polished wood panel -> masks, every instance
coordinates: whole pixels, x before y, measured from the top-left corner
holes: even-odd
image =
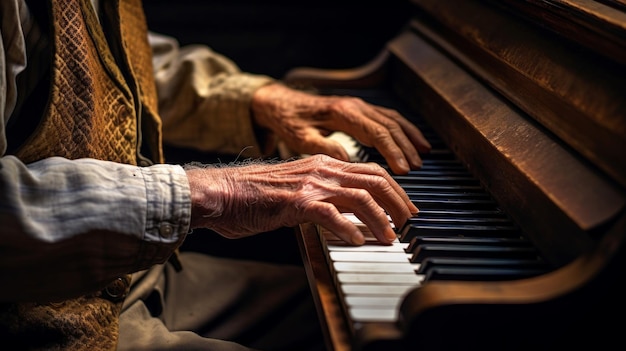
[[[622,186],[626,186],[626,168],[618,166],[626,163],[626,132],[624,121],[626,81],[625,59],[626,55],[626,13],[589,1],[505,1],[516,6],[504,7],[500,1],[497,7],[490,2],[452,0],[444,2],[433,0],[414,1],[420,13],[411,24],[420,35],[439,46],[470,72],[476,75],[508,100],[607,173]],[[537,25],[538,16],[551,18],[550,22]],[[552,17],[559,13],[558,21]]]

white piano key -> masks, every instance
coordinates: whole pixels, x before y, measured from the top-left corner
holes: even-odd
[[[363,252],[341,251],[333,251],[329,253],[329,255],[332,261],[355,262],[397,262],[408,263],[410,257],[407,253],[403,252]]]
[[[419,264],[410,262],[410,254],[405,252],[408,243],[402,243],[397,239],[389,245],[385,245],[379,242],[367,227],[353,213],[343,213],[346,217],[360,228],[366,240],[364,245],[356,246],[345,243],[335,234],[320,226],[318,230],[325,243],[325,251],[328,259],[331,263],[336,280],[352,320],[356,322],[363,321],[394,322],[398,319],[398,308],[406,293],[423,282],[424,276],[416,274]],[[394,228],[391,218],[388,216],[391,228]]]
[[[357,216],[352,213],[342,213],[346,218],[356,225],[361,231],[366,239],[371,238],[375,239],[375,236],[373,234]],[[318,230],[326,240],[336,240],[340,237],[322,226],[318,226]],[[392,221],[391,216],[387,215],[391,229],[395,229],[395,226]]]
[[[346,244],[351,246],[355,246],[356,245],[346,243],[346,242],[333,234],[329,232],[327,233],[330,233],[323,236],[323,240],[325,243],[342,245]],[[365,240],[364,245],[381,245],[382,244],[378,239],[373,236],[365,236],[364,238]]]
[[[415,272],[419,267],[419,263],[381,262],[333,262],[333,267],[336,272],[363,272],[386,273],[411,273],[416,274]]]
[[[342,272],[337,274],[337,281],[341,283],[374,283],[385,284],[389,283],[394,284],[404,284],[417,286],[422,283],[424,279],[424,275],[411,272],[403,273],[373,273],[369,272],[365,273],[350,273]]]
[[[338,241],[333,242],[328,242],[327,247],[329,251],[339,251],[362,252],[405,252],[405,250],[408,245],[407,243],[401,243],[398,241],[393,242],[391,245],[377,244],[367,244],[359,246],[355,246],[344,242]]]
[[[326,135],[326,139],[334,140],[340,143],[348,155],[351,162],[363,162],[359,155],[359,153],[362,148],[361,144],[355,139],[349,135],[343,132],[336,131],[327,136]],[[301,154],[301,157],[307,157],[312,156],[309,154]],[[290,151],[286,151],[287,157],[293,153]]]
[[[349,309],[349,313],[352,320],[356,322],[393,322],[397,321],[398,315],[397,309],[376,308],[366,307],[354,307]]]
[[[395,284],[341,284],[340,288],[344,295],[356,295],[397,296],[403,296],[409,291],[416,286],[411,285]]]
[[[373,307],[374,308],[390,308],[394,309],[398,308],[403,299],[403,296],[351,296],[345,296],[345,301],[348,306],[355,308]]]
[[[344,216],[345,217],[358,226],[365,226],[361,220],[353,213],[349,213],[345,212],[347,213],[342,213]],[[387,217],[391,225],[393,226],[393,223],[391,218],[388,214]]]

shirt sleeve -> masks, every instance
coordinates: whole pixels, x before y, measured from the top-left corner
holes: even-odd
[[[91,159],[70,160],[58,157],[49,158],[26,165],[15,157],[6,154],[6,124],[19,122],[10,119],[16,103],[16,76],[28,65],[36,62],[26,60],[28,43],[42,43],[43,38],[37,37],[32,18],[21,0],[0,1],[0,280],[7,289],[0,289],[0,301],[9,301],[60,298],[92,292],[103,287],[116,277],[146,268],[167,260],[184,239],[189,229],[191,210],[190,188],[184,170],[178,165],[155,165],[147,168]]]
[[[272,153],[275,147],[270,138],[255,128],[251,116],[251,102],[253,94],[261,86],[274,82],[273,78],[267,76],[244,73],[229,59],[202,45],[192,45],[180,47],[174,38],[150,32],[149,38],[153,51],[153,58],[159,103],[159,112],[163,121],[163,137],[165,142],[172,145],[193,148],[205,151],[254,157],[264,156]]]
[[[2,228],[0,243],[0,273],[2,281],[13,287],[0,292],[0,300],[17,298],[9,295],[18,291],[26,295],[38,294],[49,297],[61,294],[85,292],[102,286],[117,276],[140,270],[165,261],[182,242],[189,230],[191,211],[190,193],[185,171],[178,165],[159,165],[140,167],[90,159],[70,160],[54,157],[26,165],[13,156],[0,157],[0,221]]]

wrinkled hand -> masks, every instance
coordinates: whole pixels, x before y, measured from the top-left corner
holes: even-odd
[[[226,237],[236,238],[275,229],[281,227],[290,227],[301,223],[310,222],[322,225],[349,243],[359,245],[364,243],[363,235],[356,225],[340,213],[346,212],[354,213],[382,243],[390,243],[396,236],[387,218],[387,212],[397,227],[403,225],[417,210],[403,190],[381,166],[369,163],[347,163],[322,154],[294,161],[278,163],[251,163],[246,165],[222,167],[207,166],[203,168],[185,167],[191,187],[192,205],[191,228],[204,227],[212,229]]]
[[[272,84],[261,88],[255,93],[252,103],[254,119],[259,126],[271,130],[293,151],[300,154],[325,154],[348,162],[349,157],[344,149],[338,142],[324,138],[332,132],[341,131],[353,137],[363,145],[374,147],[384,156],[392,171],[397,174],[406,174],[409,170],[421,167],[422,162],[418,152],[428,152],[431,147],[418,128],[394,110],[370,104],[357,97],[321,96],[295,90],[279,84]]]

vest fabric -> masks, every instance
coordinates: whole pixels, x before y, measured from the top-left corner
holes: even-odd
[[[30,2],[29,6],[42,6],[49,15],[51,47],[50,85],[38,124],[16,149],[15,155],[27,163],[53,156],[60,156],[71,159],[86,157],[136,165],[147,165],[152,162],[163,163],[160,120],[157,113],[157,98],[146,22],[140,0],[102,0],[102,17],[98,18],[88,0],[47,0]],[[130,285],[130,275],[116,279],[102,291],[63,301],[40,303],[14,303],[0,305],[0,335],[6,343],[20,349],[41,350],[115,350],[117,346],[119,313]],[[150,151],[147,159],[141,153],[142,147]],[[33,9],[40,12],[43,8]]]
[[[150,46],[147,40],[147,28],[140,0],[105,1],[101,26],[88,0],[50,1],[53,46],[49,100],[42,119],[35,131],[15,153],[25,164],[51,156],[60,156],[72,159],[87,157],[137,165],[142,141],[139,128],[143,128],[152,153],[150,157],[157,162],[162,162],[160,123],[157,113],[157,98],[153,75]],[[109,29],[107,34],[113,44],[109,46],[103,28]]]

